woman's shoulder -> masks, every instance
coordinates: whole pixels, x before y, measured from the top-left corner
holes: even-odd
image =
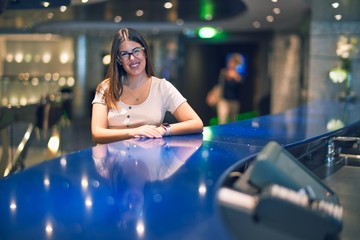
[[[165,78],[161,78],[153,76],[152,77],[152,86],[156,88],[166,88],[169,84],[169,80],[168,82]]]
[[[174,92],[178,91],[176,87],[169,81],[165,78],[152,77],[153,85],[152,83],[153,89],[156,89],[162,93],[170,94]]]
[[[157,77],[156,76],[152,76],[151,78],[152,82],[156,84],[160,84],[164,82],[165,80],[166,82],[166,79]]]
[[[96,90],[99,91],[103,91],[108,88],[109,84],[109,78],[108,78],[106,79],[105,79],[99,83]]]

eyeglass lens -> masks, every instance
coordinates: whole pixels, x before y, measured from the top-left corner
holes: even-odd
[[[139,48],[135,48],[130,52],[123,51],[125,52],[120,52],[120,59],[123,60],[127,60],[129,59],[131,54],[135,57],[139,57],[142,56],[144,48],[142,47],[143,48],[137,47]]]

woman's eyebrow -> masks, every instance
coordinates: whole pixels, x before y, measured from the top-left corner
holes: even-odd
[[[128,53],[133,51],[134,49],[141,48],[141,46],[137,46],[139,47],[135,47],[129,51],[120,51],[120,53],[123,52],[127,52]]]

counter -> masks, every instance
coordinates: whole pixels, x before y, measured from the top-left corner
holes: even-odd
[[[0,179],[0,239],[232,239],[218,212],[215,195],[225,173],[235,164],[247,161],[252,156],[256,155],[270,141],[275,141],[287,148],[295,147],[316,139],[324,138],[344,131],[360,122],[359,103],[316,101],[284,112],[217,126],[205,127],[203,134],[164,137],[163,139],[132,139],[99,146],[60,156],[4,178]]]

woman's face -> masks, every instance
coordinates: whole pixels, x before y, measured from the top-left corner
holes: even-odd
[[[145,72],[146,63],[145,48],[140,44],[134,41],[125,41],[120,44],[118,56],[120,63],[121,64],[128,75],[133,76],[137,75],[142,74]]]
[[[237,64],[236,60],[232,59],[231,58],[228,62],[228,65],[227,65],[229,69],[235,69]]]

